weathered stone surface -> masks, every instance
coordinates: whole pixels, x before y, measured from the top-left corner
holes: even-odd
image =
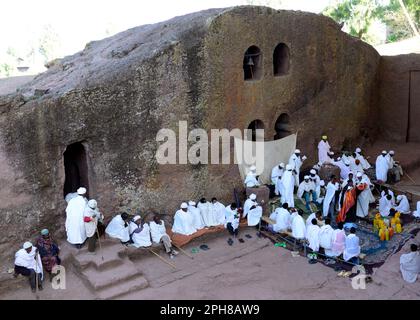
[[[376,112],[373,95],[376,87],[379,56],[372,47],[346,34],[329,18],[304,12],[280,11],[262,7],[238,7],[225,9],[213,9],[176,18],[161,23],[134,28],[103,40],[89,43],[83,51],[57,61],[14,95],[0,97],[0,257],[9,257],[25,239],[33,237],[41,228],[47,227],[59,237],[64,235],[65,203],[63,199],[63,186],[65,178],[63,154],[67,146],[82,141],[88,155],[89,196],[97,199],[101,210],[108,218],[118,210],[154,209],[161,213],[174,214],[181,201],[215,196],[226,204],[233,200],[233,188],[243,189],[237,165],[158,165],[155,156],[158,145],[154,137],[161,128],[178,129],[178,120],[188,121],[189,128],[203,128],[208,131],[213,128],[246,129],[251,121],[258,119],[264,122],[267,140],[273,139],[276,117],[285,112],[289,114],[292,128],[299,131],[298,145],[308,156],[308,165],[316,162],[316,144],[321,134],[329,134],[332,144],[338,148],[346,138],[357,140],[363,130],[377,126],[368,120],[371,113]],[[262,79],[244,82],[243,69],[244,52],[252,45],[257,45],[262,53]],[[290,50],[290,69],[286,76],[273,77],[273,52],[278,43],[286,43]]]

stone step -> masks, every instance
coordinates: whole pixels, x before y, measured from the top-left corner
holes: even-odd
[[[94,256],[86,251],[81,251],[74,255],[74,263],[75,267],[81,271],[85,270],[89,267],[93,267],[98,270],[102,271],[109,268],[118,266],[123,263],[122,258],[122,254],[126,248],[120,245],[114,245],[112,246],[103,247],[101,251],[98,247]]]
[[[124,281],[127,281],[142,274],[135,267],[133,263],[127,259],[123,259],[121,264],[110,269],[99,271],[95,268],[91,267],[82,271],[81,274],[82,277],[89,286],[95,291],[99,290],[116,285]]]
[[[98,299],[113,299],[132,292],[135,291],[147,288],[149,285],[147,280],[141,275],[138,275],[130,279],[119,283],[113,286],[109,287],[103,289],[98,292]]]

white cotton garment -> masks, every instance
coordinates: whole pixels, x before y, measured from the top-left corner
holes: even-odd
[[[307,181],[302,181],[299,186],[298,189],[297,194],[299,198],[302,198],[304,193],[304,192],[308,192],[315,191],[315,189],[316,187],[314,182],[310,181],[306,182]]]
[[[332,162],[331,161],[331,159],[328,154],[329,153],[331,148],[328,142],[328,141],[321,140],[318,145],[318,154],[319,162],[323,164],[324,163]]]
[[[417,218],[420,218],[420,201],[418,201],[416,207],[416,209],[417,210],[413,211],[413,216]]]
[[[354,257],[358,257],[360,255],[361,249],[359,239],[355,234],[350,234],[346,237],[345,244],[345,248],[343,253],[343,257],[345,261],[347,261]]]
[[[217,201],[214,203],[212,203],[212,206],[213,214],[215,217],[218,224],[219,225],[224,225],[225,223],[225,213],[226,207],[221,203]]]
[[[397,201],[399,201],[398,207],[397,205],[394,209],[403,214],[409,214],[410,212],[410,207],[409,202],[406,196],[404,195],[398,195],[397,197]]]
[[[197,207],[190,205],[188,206],[188,210],[191,214],[193,218],[193,225],[195,229],[199,230],[204,228],[205,226],[205,225],[200,209],[197,208]]]
[[[98,219],[103,219],[103,215],[99,212],[97,208],[93,209],[91,208],[87,205],[85,208],[84,213],[84,217],[91,218],[91,222],[84,222],[85,226],[86,234],[87,237],[92,237],[96,232],[97,227]]]
[[[280,169],[278,165],[274,166],[271,173],[271,180],[272,184],[276,185],[278,179],[280,179],[284,171],[284,169]]]
[[[156,243],[160,243],[162,236],[167,235],[165,225],[163,219],[162,221],[161,219],[160,224],[158,224],[154,221],[152,221],[149,223],[151,236],[153,242]]]
[[[388,200],[386,197],[386,195],[385,195],[381,197],[379,201],[379,212],[381,215],[381,216],[385,217],[389,216],[389,212],[392,207],[393,209],[392,200]]]
[[[191,214],[188,211],[186,212],[181,209],[180,209],[175,213],[174,220],[172,231],[175,233],[186,235],[190,235],[196,232],[197,231],[193,226],[193,218]]]
[[[215,212],[211,203],[207,201],[208,202],[203,203],[199,202],[197,205],[197,207],[200,211],[203,221],[206,227],[216,226],[220,224],[219,223],[216,214],[215,216]]]
[[[234,230],[238,229],[239,225],[239,219],[240,221],[239,215],[236,211],[234,214],[229,214],[226,219],[225,222],[225,228],[227,228],[227,224],[230,223],[231,223],[231,225]]]
[[[288,210],[287,210],[283,208],[277,208],[275,212],[277,212],[275,219],[272,219],[276,222],[273,226],[273,231],[278,232],[290,228],[291,221],[291,216]]]
[[[327,256],[331,257],[335,257],[339,256],[344,252],[345,246],[346,236],[344,230],[336,229],[333,231],[332,238],[332,245],[331,249],[326,249],[325,252]]]
[[[319,245],[326,250],[331,250],[332,248],[333,239],[334,233],[334,229],[329,225],[324,225],[320,228],[319,237]]]
[[[135,232],[141,227],[132,221],[131,221],[129,225],[129,230],[133,244],[136,248],[144,247],[148,247],[152,245],[149,225],[146,223],[143,224],[143,229],[139,232]]]
[[[257,202],[249,198],[245,201],[243,208],[244,209],[243,213],[243,217],[247,217],[246,216],[248,213],[250,209],[253,205],[257,205]]]
[[[323,204],[323,215],[325,218],[328,214],[329,209],[331,201],[333,200],[336,192],[339,188],[339,183],[337,183],[329,182],[326,189],[326,193],[325,198]]]
[[[376,179],[385,182],[387,181],[387,173],[389,168],[389,164],[387,158],[382,155],[379,155],[376,160],[376,169],[375,167],[376,173]]]
[[[402,254],[400,258],[400,269],[404,280],[409,283],[415,283],[417,279],[418,275],[420,271],[420,256],[418,251],[414,252],[411,252],[407,254]]]
[[[248,173],[245,179],[244,183],[246,186],[247,187],[251,188],[257,186],[261,185],[260,184],[256,177],[257,176],[253,173],[251,172],[249,173]]]
[[[299,180],[300,169],[303,163],[303,162],[300,156],[297,156],[295,153],[291,155],[289,159],[289,163],[288,164],[292,166],[296,172],[295,179],[295,185],[298,186],[299,186],[300,181]]]
[[[291,226],[292,232],[292,236],[297,239],[305,239],[306,233],[306,228],[304,219],[298,214],[297,213],[293,213],[292,216],[292,221]]]
[[[280,189],[281,196],[281,202],[284,203],[288,203],[289,208],[290,207],[294,207],[294,194],[295,178],[292,172],[293,171],[285,171],[281,179],[281,191]]]
[[[258,225],[262,216],[262,207],[260,206],[256,206],[256,208],[252,209],[249,210],[247,216],[246,214],[248,225],[249,226],[254,226]]]
[[[87,199],[84,197],[79,195],[69,201],[66,210],[66,218],[65,227],[67,234],[67,241],[72,244],[80,244],[84,243],[87,238],[84,220],[84,214],[85,208],[87,204]]]
[[[366,175],[362,175],[362,180],[356,180],[356,185],[362,184],[366,184],[366,188],[358,195],[357,199],[357,203],[356,214],[357,216],[362,218],[368,216],[369,210],[369,204],[375,202],[375,199],[370,188],[370,181],[367,177]]]
[[[306,230],[306,239],[307,239],[309,243],[309,247],[314,251],[316,252],[319,251],[319,246],[320,242],[319,235],[320,231],[320,227],[317,225],[313,225],[311,224]]]
[[[366,170],[370,168],[371,166],[367,159],[363,158],[365,157],[359,153],[355,152],[356,154],[356,155],[355,159],[359,160],[361,164],[363,169]]]
[[[35,258],[37,248],[34,246],[32,246],[32,250],[28,253],[25,249],[21,249],[16,252],[15,256],[15,260],[14,265],[19,266],[36,271],[36,273],[41,273],[43,279],[43,268],[40,256],[38,253],[36,257]]]
[[[233,215],[237,214],[237,209],[233,209],[232,210],[231,205],[229,205],[225,207],[225,221],[226,221]]]
[[[110,237],[119,239],[120,241],[125,242],[129,241],[130,240],[129,233],[129,227],[127,222],[127,226],[125,226],[125,223],[121,216],[122,215],[116,215],[111,221],[106,228],[105,231]]]

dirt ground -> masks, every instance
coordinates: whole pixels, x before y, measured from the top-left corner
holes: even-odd
[[[319,263],[311,265],[302,257],[292,257],[291,252],[281,247],[276,247],[267,239],[256,237],[255,229],[245,229],[241,236],[248,234],[252,235],[251,240],[244,237],[245,243],[236,242],[230,247],[226,242],[227,234],[220,234],[205,241],[198,240],[186,246],[185,250],[191,253],[191,249],[205,243],[211,250],[196,253],[193,260],[180,253],[172,262],[177,266],[176,271],[153,256],[141,257],[133,261],[149,282],[149,287],[120,297],[117,299],[330,299],[420,299],[420,279],[414,284],[408,284],[403,281],[399,272],[399,256],[408,249],[409,241],[400,252],[388,258],[385,264],[373,273],[373,283],[368,283],[366,289],[354,290],[351,285],[351,279],[338,277],[337,272]],[[32,293],[26,283],[19,289],[10,289],[0,295],[0,299],[38,299],[83,299],[96,299],[95,294],[89,290],[77,276],[67,268],[66,290],[54,290],[49,283],[45,283],[45,289],[36,295]],[[420,242],[420,233],[414,241]]]

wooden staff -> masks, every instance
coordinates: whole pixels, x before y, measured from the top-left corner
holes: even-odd
[[[188,257],[192,259],[194,259],[194,257],[192,256],[187,252],[181,248],[173,244],[171,244],[175,247]]]
[[[155,255],[164,262],[169,265],[175,269],[176,269],[176,266],[162,257],[157,253],[152,250],[153,249],[148,249],[149,251]]]

